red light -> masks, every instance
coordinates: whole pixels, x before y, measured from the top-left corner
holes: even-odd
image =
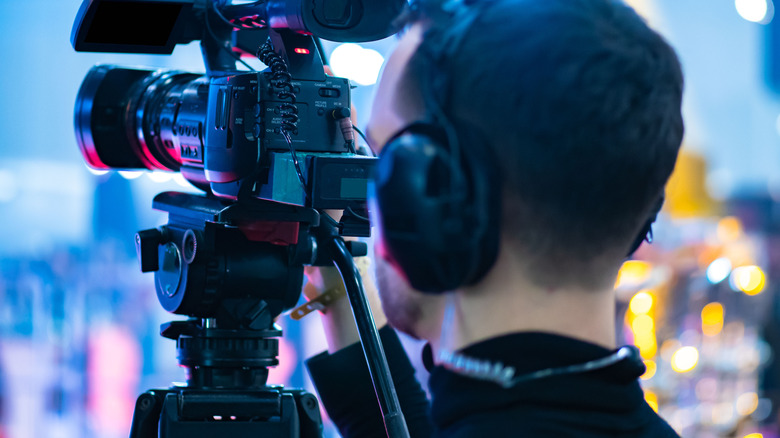
[[[295,48],[294,51],[295,53],[300,54],[309,54],[310,52],[308,49],[304,48]]]

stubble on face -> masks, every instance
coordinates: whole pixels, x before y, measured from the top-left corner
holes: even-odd
[[[391,326],[417,339],[423,338],[419,332],[419,325],[424,314],[421,302],[423,298],[420,293],[413,290],[400,273],[386,261],[378,256],[376,264],[376,276],[380,300],[385,314]]]

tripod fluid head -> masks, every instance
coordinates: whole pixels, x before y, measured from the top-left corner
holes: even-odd
[[[241,436],[321,436],[321,424],[317,401],[310,393],[267,385],[268,367],[278,365],[278,339],[283,333],[273,321],[281,312],[294,306],[301,294],[304,264],[329,263],[326,240],[338,235],[338,224],[330,219],[323,221],[317,210],[250,198],[242,202],[229,202],[219,198],[171,192],[155,196],[154,207],[169,214],[168,224],[160,228],[140,231],[135,238],[142,270],[154,272],[157,297],[163,307],[170,312],[190,316],[187,320],[165,323],[161,329],[162,336],[176,341],[178,362],[186,371],[186,385],[170,389],[148,391],[138,399],[131,437],[159,436],[166,437],[205,436],[206,430],[222,435],[229,429]],[[366,255],[365,245],[355,244],[349,246],[353,256]],[[352,224],[351,231],[368,233],[368,222],[361,227]]]

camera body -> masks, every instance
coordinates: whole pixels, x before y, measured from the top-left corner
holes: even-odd
[[[322,75],[320,79],[292,79],[289,83],[296,95],[295,110],[298,122],[290,134],[292,145],[302,162],[301,169],[307,187],[301,187],[286,139],[280,134],[285,116],[282,106],[290,103],[278,97],[281,90],[270,72],[244,73],[210,78],[195,74],[176,71],[153,71],[102,65],[93,68],[85,78],[77,98],[75,122],[79,146],[89,165],[99,169],[149,169],[181,172],[184,177],[198,187],[226,199],[237,199],[243,183],[254,185],[248,192],[257,198],[316,208],[346,208],[350,203],[366,199],[363,186],[375,160],[349,153],[335,115],[350,108],[350,85],[347,79]]]

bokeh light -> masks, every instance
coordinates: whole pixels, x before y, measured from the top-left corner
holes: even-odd
[[[722,331],[724,322],[724,309],[723,305],[717,302],[707,304],[701,311],[702,327],[702,332],[708,336],[714,336],[718,334]]]
[[[654,302],[654,298],[648,291],[644,290],[645,291],[641,291],[634,295],[630,301],[629,306],[630,310],[636,315],[649,313],[652,308]]]
[[[632,329],[636,335],[652,332],[654,331],[654,322],[652,318],[647,315],[643,314],[641,315],[637,315],[633,320],[632,325]]]
[[[757,266],[752,265],[750,266],[744,266],[736,268],[732,271],[729,281],[732,288],[736,291],[740,291],[748,295],[756,295],[763,292],[766,280],[764,272]]]
[[[756,392],[749,392],[740,395],[737,399],[736,404],[736,408],[738,413],[742,416],[747,416],[755,412],[758,407],[759,403],[759,398]]]
[[[108,173],[109,171],[107,170],[95,169],[85,163],[85,166],[88,171],[92,174],[98,176],[104,175]]]
[[[644,360],[644,362],[646,369],[645,374],[644,372],[642,376],[639,377],[643,380],[648,380],[650,379],[656,374],[657,370],[657,365],[655,361],[651,360]]]
[[[709,282],[713,284],[717,284],[724,280],[728,277],[732,270],[732,262],[727,258],[723,257],[715,260],[709,265],[706,271],[706,276]]]
[[[340,45],[333,50],[330,60],[330,65],[335,75],[347,78],[361,85],[372,85],[376,83],[383,63],[385,58],[378,52],[374,50],[365,48],[358,44],[350,43],[346,43]]]
[[[147,172],[147,176],[153,181],[157,183],[162,183],[167,182],[173,179],[173,174],[169,172],[157,171],[153,172]]]
[[[731,216],[722,218],[718,223],[717,228],[717,237],[723,242],[732,242],[738,239],[743,234],[743,228],[741,222],[738,218]]]
[[[644,391],[645,399],[648,404],[654,411],[658,412],[658,398],[657,394],[652,391],[648,390]]]
[[[645,282],[649,279],[652,268],[651,264],[645,261],[637,260],[630,260],[623,263],[618,273],[615,285],[615,288],[626,287],[633,287],[638,286]]]
[[[735,0],[735,6],[740,16],[748,21],[765,24],[771,21],[773,17],[774,9],[772,0]]]
[[[128,180],[131,180],[136,179],[142,176],[144,172],[142,171],[119,171],[118,173],[124,178]]]
[[[634,343],[639,350],[641,355],[643,359],[652,359],[656,354],[658,349],[657,344],[657,340],[654,332],[648,332],[642,333],[635,334],[635,338]]]
[[[695,368],[699,359],[699,352],[695,347],[687,346],[679,349],[672,355],[671,364],[672,368],[675,372],[682,373],[689,372]]]

